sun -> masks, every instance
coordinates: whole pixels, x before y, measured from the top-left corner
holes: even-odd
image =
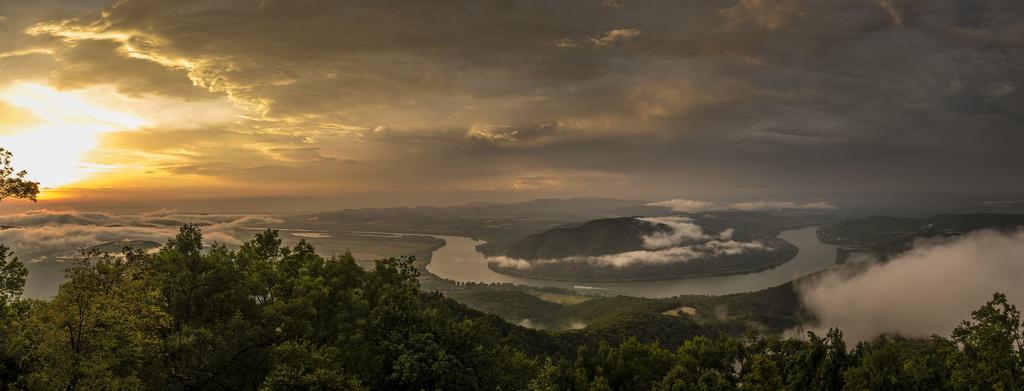
[[[39,181],[42,187],[51,189],[69,185],[86,179],[94,173],[111,170],[115,167],[107,167],[91,164],[85,160],[87,153],[98,147],[100,134],[138,128],[146,125],[146,121],[132,114],[105,107],[92,100],[86,92],[60,91],[45,85],[32,83],[19,83],[0,91],[0,146],[14,152],[16,167],[27,170],[33,180]]]

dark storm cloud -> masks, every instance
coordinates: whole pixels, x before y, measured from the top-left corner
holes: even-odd
[[[521,191],[542,194],[584,192],[633,197],[813,194],[865,192],[1024,192],[1011,167],[1024,165],[1019,149],[1024,142],[1024,3],[1015,0],[955,1],[892,0],[588,1],[283,1],[184,1],[124,0],[92,14],[40,19],[23,27],[30,33],[19,39],[61,43],[50,47],[58,66],[50,77],[59,85],[111,84],[130,95],[157,94],[190,99],[222,94],[250,112],[247,118],[223,131],[197,131],[179,136],[196,141],[183,149],[175,137],[142,137],[179,131],[163,129],[139,133],[121,149],[146,148],[177,153],[159,169],[240,180],[258,179],[316,186],[324,177],[343,178],[346,188],[398,189],[408,185],[439,189]],[[950,182],[970,188],[951,190]]]

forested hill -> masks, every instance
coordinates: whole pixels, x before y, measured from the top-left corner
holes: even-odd
[[[199,228],[188,226],[156,252],[128,251],[114,256],[87,250],[70,265],[66,281],[52,301],[18,299],[27,269],[3,247],[0,258],[0,389],[63,390],[662,390],[1020,389],[1024,384],[1021,323],[1018,311],[999,294],[947,337],[918,340],[886,337],[848,349],[839,331],[797,339],[757,336],[741,339],[725,336],[690,335],[671,342],[630,339],[631,328],[616,331],[624,342],[606,343],[603,335],[578,332],[548,333],[521,328],[465,307],[439,294],[422,292],[411,260],[390,259],[365,272],[350,256],[323,258],[305,241],[286,249],[275,231],[265,231],[235,251],[219,245],[204,249]],[[691,330],[660,330],[685,335]]]
[[[505,254],[510,257],[527,260],[556,259],[574,256],[596,256],[614,254],[645,249],[642,237],[651,235],[657,232],[670,233],[672,229],[668,226],[649,222],[630,217],[592,220],[581,224],[567,225],[530,236],[506,249]]]
[[[763,215],[749,215],[768,218],[754,220],[751,224],[741,224],[744,221],[720,219],[716,216],[707,215],[698,217],[678,216],[647,218],[625,217],[593,220],[578,224],[565,225],[508,243],[498,243],[480,246],[485,253],[505,256],[489,263],[489,267],[496,272],[521,277],[581,282],[604,281],[639,281],[756,272],[783,264],[795,256],[799,249],[774,235],[789,222],[785,218]],[[702,224],[718,228],[717,230],[706,230]]]

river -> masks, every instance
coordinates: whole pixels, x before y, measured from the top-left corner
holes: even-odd
[[[442,278],[461,282],[510,283],[525,285],[559,287],[586,293],[604,295],[620,295],[655,298],[670,297],[680,295],[722,295],[755,291],[780,285],[806,275],[835,266],[836,247],[819,242],[816,235],[816,226],[780,232],[779,237],[799,247],[799,253],[791,260],[774,268],[755,273],[683,279],[633,282],[579,283],[543,280],[515,277],[497,273],[488,268],[486,258],[474,248],[483,242],[457,236],[430,235],[446,240],[446,245],[434,252],[427,270]]]

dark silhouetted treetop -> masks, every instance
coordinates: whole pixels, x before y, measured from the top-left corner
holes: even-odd
[[[28,174],[25,170],[17,171],[12,164],[13,154],[6,149],[0,148],[0,200],[11,197],[16,198],[27,199],[35,202],[39,191],[39,183],[26,179]]]

